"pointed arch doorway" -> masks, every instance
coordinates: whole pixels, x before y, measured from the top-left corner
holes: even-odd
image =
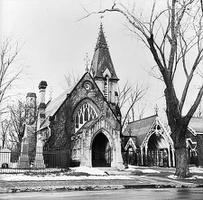
[[[109,141],[107,137],[101,132],[97,134],[93,140],[92,145],[92,167],[111,167],[111,149]]]

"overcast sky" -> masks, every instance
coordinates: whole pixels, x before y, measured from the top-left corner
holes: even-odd
[[[85,19],[77,21],[86,15],[84,8],[90,11],[98,10],[112,5],[112,0],[50,0],[0,0],[1,4],[0,16],[1,18],[1,40],[8,37],[18,42],[22,47],[18,61],[24,68],[24,76],[21,80],[20,86],[20,90],[25,96],[27,92],[34,92],[38,93],[38,85],[41,80],[46,80],[48,84],[47,95],[53,90],[53,98],[63,92],[65,85],[64,75],[71,73],[82,76],[85,71],[85,54],[88,53],[91,61],[93,55],[101,19],[99,15],[93,15]],[[106,14],[102,20],[106,37],[115,69],[120,80],[121,85],[128,80],[132,84],[139,84],[145,87],[149,87],[147,95],[144,102],[147,106],[145,116],[154,114],[154,108],[157,103],[161,110],[164,104],[163,91],[163,85],[157,80],[149,75],[150,69],[154,64],[153,60],[150,54],[143,44],[134,36],[129,31],[126,27],[124,18],[117,14]],[[140,8],[149,13],[150,1],[136,0],[137,7]],[[131,2],[126,0],[125,3]]]

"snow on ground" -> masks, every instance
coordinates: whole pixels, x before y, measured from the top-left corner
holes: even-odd
[[[140,170],[141,172],[146,173],[159,173],[161,172],[156,170],[150,169],[144,169]]]
[[[185,179],[193,180],[198,179],[203,179],[203,176],[194,175],[192,176]],[[177,179],[178,177],[174,175],[169,175],[168,178],[173,179]]]
[[[99,169],[95,168],[85,167],[87,166],[83,166],[79,167],[75,167],[70,169],[74,172],[79,172],[88,173],[90,175],[94,175],[99,176],[97,175],[102,176],[106,176],[107,174],[103,171]]]
[[[143,173],[160,173],[160,171],[152,169],[140,169],[140,166],[137,166],[129,165],[127,169],[124,170],[129,171],[135,171],[133,170],[139,171]]]
[[[197,179],[203,179],[203,173],[203,168],[201,167],[190,167],[189,170],[191,174],[195,173],[200,174],[202,175],[202,176],[198,175],[193,175],[191,177],[185,178],[188,179],[192,180]],[[177,176],[173,175],[169,175],[168,178],[175,179],[177,179]]]
[[[31,176],[20,174],[8,174],[4,175],[0,175],[0,180],[9,181],[40,181],[51,180],[49,181],[58,180],[80,180],[101,179],[131,179],[134,177],[130,176],[125,176],[119,175],[115,176],[111,175],[113,176],[69,176],[65,175],[61,176],[52,176],[48,175],[44,176]]]
[[[203,173],[203,168],[201,167],[190,167],[190,172],[193,173]]]
[[[94,179],[129,179],[133,178],[132,176],[120,175],[112,175],[108,176],[105,172],[101,170],[96,168],[86,167],[73,167],[75,168],[71,168],[72,174],[65,174],[61,173],[60,175],[53,174],[39,175],[33,175],[15,174],[4,174],[0,175],[0,180],[11,181],[24,181],[22,180],[32,181],[37,180],[35,181],[44,180],[75,180]],[[86,173],[89,175],[85,176],[83,175],[77,176],[79,175],[74,175],[75,172],[75,174],[80,173]]]
[[[177,179],[177,176],[175,175],[169,175],[168,178],[173,179]]]
[[[203,179],[203,176],[193,175],[192,177],[186,178],[189,179],[193,179],[191,180],[196,179]]]

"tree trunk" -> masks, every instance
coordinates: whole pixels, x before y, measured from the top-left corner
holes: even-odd
[[[168,87],[165,90],[166,103],[167,107],[166,112],[169,124],[170,127],[172,132],[171,136],[173,140],[174,144],[175,152],[176,170],[175,175],[179,178],[184,178],[189,176],[188,156],[187,152],[186,143],[186,136],[189,120],[183,117],[182,116],[179,107],[179,102],[176,96],[174,88],[172,83],[169,81]]]
[[[189,172],[188,159],[187,149],[186,147],[182,147],[180,148],[176,148],[175,151],[176,168],[175,175],[179,178],[184,178],[189,176]]]
[[[177,130],[173,132],[172,137],[174,142],[175,152],[176,169],[175,174],[178,178],[185,178],[189,176],[189,171],[188,158],[188,154],[186,145],[186,141],[187,125],[184,123],[178,123],[177,125],[176,123],[175,130]]]

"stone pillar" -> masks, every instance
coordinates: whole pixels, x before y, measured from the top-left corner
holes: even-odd
[[[42,122],[43,122],[46,116],[45,115],[46,104],[45,103],[45,95],[46,91],[47,83],[46,81],[41,81],[39,84],[39,85],[38,89],[39,87],[40,99],[40,103],[38,109],[39,113],[38,118],[38,125],[37,130],[39,130]]]
[[[145,149],[145,165],[148,165],[148,144],[146,142]]]
[[[143,156],[143,149],[144,148],[140,147],[141,160],[141,165],[143,166],[144,165]]]
[[[26,122],[25,127],[24,136],[22,140],[21,149],[21,155],[20,155],[18,163],[18,167],[23,168],[28,168],[33,160],[36,148],[36,134],[35,136],[36,128],[36,94],[34,93],[28,93],[26,97]]]
[[[172,154],[172,158],[173,166],[174,168],[176,164],[175,161],[175,150],[173,149],[171,150]]]
[[[38,115],[38,119],[37,130],[38,130],[37,135],[37,140],[36,153],[34,166],[37,168],[45,168],[44,160],[43,155],[44,137],[42,132],[41,134],[40,127],[42,123],[45,119],[46,116],[45,113],[46,106],[45,101],[45,95],[47,84],[47,82],[45,81],[41,81],[39,84],[40,102],[38,109],[39,113]]]
[[[123,158],[122,159],[121,146],[121,142],[120,133],[118,130],[116,134],[117,134],[117,146],[116,144],[117,148],[116,146],[117,150],[116,148],[117,156],[116,154],[117,159],[116,157],[117,167],[119,169],[124,169]]]
[[[169,145],[168,150],[168,166],[171,167],[171,149]]]
[[[44,144],[43,137],[39,132],[37,135],[37,142],[36,153],[34,165],[36,168],[45,168],[44,160],[43,155],[43,148]]]
[[[114,167],[118,169],[124,169],[123,161],[121,153],[121,143],[119,131],[114,130],[113,132],[112,130],[112,135],[111,142],[109,141],[112,146],[111,145],[111,150],[112,152],[111,151],[112,158],[111,167]]]
[[[21,145],[21,151],[20,156],[18,162],[18,167],[21,168],[29,168],[30,165],[29,162],[28,150],[29,146],[27,134],[27,126],[25,125],[24,137],[23,137]]]
[[[80,151],[82,152],[81,153],[80,166],[85,166],[92,167],[91,151],[91,134],[90,130],[86,132],[86,130],[84,130],[82,134],[81,141],[82,139],[81,145],[81,149],[84,149]]]

